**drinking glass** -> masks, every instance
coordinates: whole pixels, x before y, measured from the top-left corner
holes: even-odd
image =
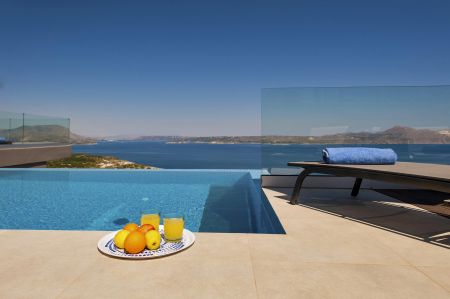
[[[165,240],[169,242],[177,242],[182,240],[184,225],[184,217],[182,214],[178,213],[169,213],[163,215],[164,231]]]
[[[150,224],[157,230],[159,229],[160,221],[160,212],[157,210],[146,210],[141,212],[141,225],[146,224]]]

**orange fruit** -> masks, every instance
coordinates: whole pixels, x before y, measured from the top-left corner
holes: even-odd
[[[148,224],[144,224],[142,225],[136,230],[144,234],[145,235],[148,231],[153,230],[154,230],[156,229],[152,226],[154,225]]]
[[[124,230],[128,230],[128,231],[132,232],[138,229],[138,225],[134,223],[130,223],[126,224],[123,228]]]
[[[146,245],[146,240],[143,234],[137,231],[133,231],[126,237],[124,245],[124,248],[127,253],[136,254],[141,252],[145,249]]]

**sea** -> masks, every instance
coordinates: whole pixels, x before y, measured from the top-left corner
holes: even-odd
[[[73,145],[73,152],[109,156],[114,156],[121,159],[166,169],[260,169],[287,168],[288,161],[320,161],[322,149],[326,147],[357,146],[366,146],[382,148],[392,148],[397,154],[400,161],[443,164],[450,164],[450,144],[413,144],[343,145],[280,144],[222,144],[200,143],[171,143],[147,141],[111,141],[107,142],[99,142],[95,144]]]

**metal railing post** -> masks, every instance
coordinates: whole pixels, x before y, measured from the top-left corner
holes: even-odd
[[[22,113],[22,143],[24,143],[25,133],[25,113]]]
[[[8,140],[11,141],[12,141],[11,138],[11,130],[12,120],[13,119],[9,118],[9,125],[8,136]]]
[[[68,143],[70,144],[71,143],[70,136],[70,118],[68,118]]]

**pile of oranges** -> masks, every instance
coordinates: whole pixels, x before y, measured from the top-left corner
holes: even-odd
[[[159,231],[154,228],[151,224],[144,224],[140,226],[134,223],[129,223],[123,227],[123,229],[117,232],[114,238],[114,243],[116,247],[123,249],[128,253],[132,254],[136,254],[142,252],[146,247],[151,250],[155,250],[160,247],[161,237]]]

